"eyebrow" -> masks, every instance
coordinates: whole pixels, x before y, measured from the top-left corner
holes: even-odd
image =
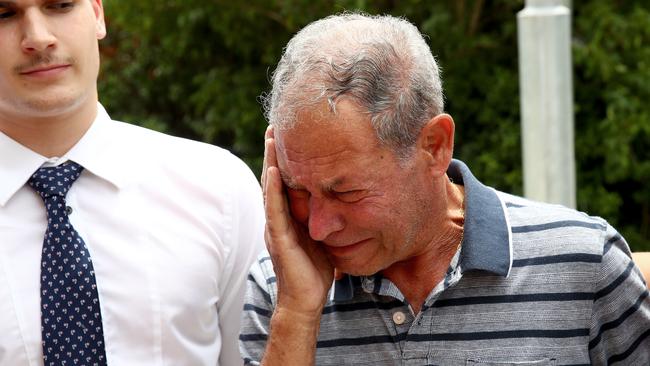
[[[291,189],[300,190],[304,189],[304,187],[300,185],[295,183],[292,178],[283,171],[279,169],[281,178],[285,186]],[[341,177],[333,179],[331,182],[326,182],[321,188],[326,191],[331,191],[345,182],[345,179]]]
[[[278,169],[280,173],[281,178],[284,185],[291,189],[297,189],[295,190],[301,189],[295,182],[294,183],[290,176],[286,174],[283,170]]]
[[[16,10],[18,7],[18,5],[13,1],[0,1],[0,9],[9,10]]]

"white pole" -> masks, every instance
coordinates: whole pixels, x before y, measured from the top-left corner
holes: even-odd
[[[575,209],[576,204],[572,70],[570,37],[571,19],[570,0],[526,0],[524,9],[517,14],[522,127],[524,195],[529,198],[541,201],[562,204]]]

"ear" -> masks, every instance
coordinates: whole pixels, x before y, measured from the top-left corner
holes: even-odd
[[[422,129],[418,137],[417,144],[418,149],[424,156],[434,176],[440,176],[445,174],[452,158],[453,152],[455,125],[452,117],[447,114],[439,114],[427,122]]]
[[[98,40],[103,39],[106,35],[106,28],[102,0],[91,0],[91,2],[96,21],[96,36]]]

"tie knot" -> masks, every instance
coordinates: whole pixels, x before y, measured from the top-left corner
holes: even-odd
[[[47,199],[49,197],[58,195],[64,198],[71,186],[81,174],[83,167],[76,163],[71,161],[68,161],[56,167],[41,167],[32,175],[28,181],[28,183],[43,199]]]

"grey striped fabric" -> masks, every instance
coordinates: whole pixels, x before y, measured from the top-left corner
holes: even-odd
[[[461,250],[456,254],[445,279],[432,291],[419,314],[414,316],[399,290],[380,274],[366,277],[348,277],[336,282],[322,316],[316,359],[316,365],[464,365],[650,365],[650,301],[644,279],[630,257],[629,247],[623,238],[603,220],[560,206],[537,203],[496,191],[481,184],[461,161],[453,161],[448,172],[454,182],[464,183],[466,195],[465,235]],[[275,278],[271,262],[266,252],[253,267],[249,278],[240,338],[240,348],[246,364],[257,365],[263,353],[276,297]]]

